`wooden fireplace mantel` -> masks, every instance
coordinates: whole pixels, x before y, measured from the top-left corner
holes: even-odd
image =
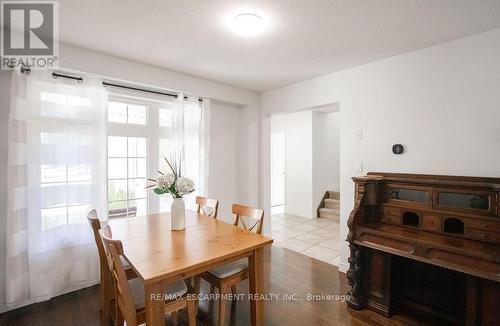
[[[361,177],[354,177],[355,187],[355,203],[348,220],[349,233],[347,239],[350,249],[349,268],[347,276],[351,289],[348,303],[351,308],[360,309],[367,307],[389,316],[401,309],[407,308],[424,317],[437,318],[451,324],[500,324],[500,313],[497,308],[500,301],[500,178],[404,174],[373,172]],[[443,284],[455,280],[451,287],[455,287],[449,295],[458,296],[463,293],[464,300],[455,300],[452,304],[441,303],[437,298],[447,289]],[[436,288],[435,301],[431,294]]]

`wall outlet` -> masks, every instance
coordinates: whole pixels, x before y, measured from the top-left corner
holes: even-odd
[[[356,130],[355,136],[355,140],[358,141],[362,141],[363,137],[363,134],[362,129],[357,129],[359,130]]]
[[[356,160],[354,163],[354,172],[358,172],[359,173],[363,172],[363,162],[359,160]]]

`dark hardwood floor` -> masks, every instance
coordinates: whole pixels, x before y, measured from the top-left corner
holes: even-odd
[[[267,293],[276,294],[280,296],[278,300],[269,297],[270,301],[265,301],[265,325],[406,325],[417,324],[404,316],[395,316],[390,319],[384,317],[369,310],[355,311],[348,308],[345,302],[335,300],[309,301],[307,294],[343,295],[348,291],[344,273],[339,273],[336,267],[284,248],[273,246],[265,251],[265,283]],[[99,325],[99,289],[97,285],[85,289],[56,297],[46,302],[35,304],[1,314],[0,319],[0,325],[15,326],[19,325],[38,326],[76,326]],[[249,303],[246,299],[228,304],[226,311],[226,325],[250,325]],[[200,302],[200,309],[198,317],[198,325],[212,325],[216,323],[217,307],[212,301],[205,300]],[[238,292],[243,294],[248,292],[248,282],[244,282],[238,288]],[[210,289],[207,283],[202,283],[202,293],[209,293]],[[186,325],[185,316],[181,316],[179,324]],[[293,297],[297,300],[283,300],[283,295]],[[166,324],[171,324],[169,319]]]

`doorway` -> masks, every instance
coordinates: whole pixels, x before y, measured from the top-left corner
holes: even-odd
[[[331,106],[290,113],[271,116],[270,133],[270,173],[271,235],[276,246],[295,251],[336,266],[339,266],[340,200],[340,139],[338,106]]]
[[[285,132],[281,131],[282,132],[273,132],[271,135],[271,204],[272,214],[284,213],[285,199],[285,177],[286,169],[285,165],[286,161],[286,156]]]

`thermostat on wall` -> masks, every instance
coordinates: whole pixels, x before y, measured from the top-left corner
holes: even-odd
[[[404,148],[402,144],[396,144],[392,146],[392,152],[395,154],[402,154],[404,150]]]

